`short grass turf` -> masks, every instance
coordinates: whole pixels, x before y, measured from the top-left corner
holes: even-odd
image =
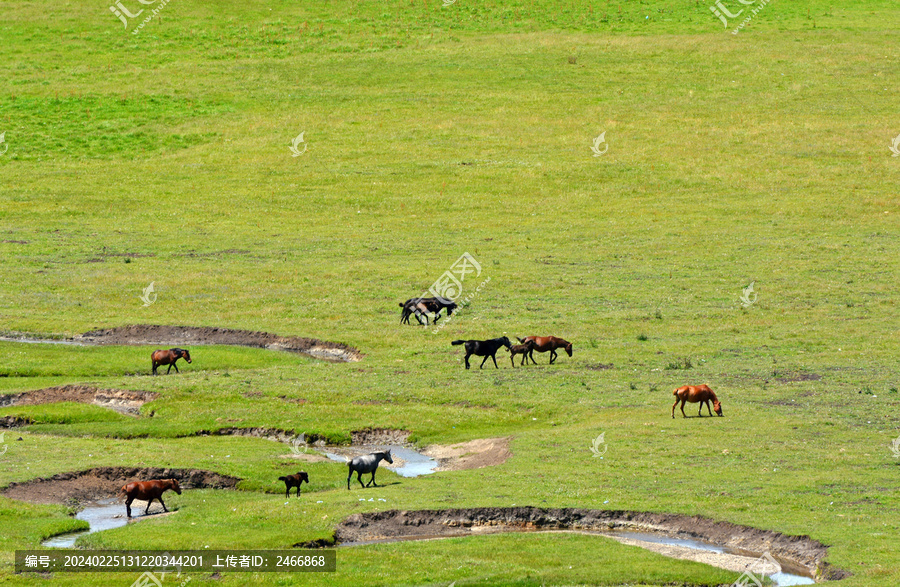
[[[830,546],[828,562],[853,573],[843,586],[900,584],[896,485],[900,464],[890,445],[900,435],[897,307],[900,161],[889,149],[900,128],[896,108],[899,15],[891,1],[767,3],[734,35],[752,7],[725,27],[704,2],[389,2],[169,4],[135,35],[133,31],[153,7],[124,27],[105,5],[4,2],[0,54],[0,331],[58,338],[103,328],[143,322],[241,328],[344,342],[365,353],[359,363],[332,364],[260,348],[196,347],[180,375],[149,377],[149,347],[81,347],[0,343],[0,393],[11,393],[70,383],[159,392],[137,418],[82,404],[6,407],[0,415],[30,418],[35,424],[4,433],[0,485],[95,466],[165,466],[209,469],[243,478],[236,491],[191,490],[167,500],[175,514],[80,539],[79,547],[280,548],[330,535],[336,522],[357,511],[479,506],[595,507],[695,514],[815,538]],[[738,575],[629,548],[595,536],[511,535],[341,548],[335,576],[192,574],[192,583],[228,584],[507,585],[730,584]],[[421,445],[509,435],[513,457],[501,466],[405,479],[383,470],[384,488],[346,491],[344,465],[304,462],[312,483],[300,499],[284,500],[277,477],[299,467],[282,444],[260,439],[195,435],[229,427],[270,427],[347,442],[353,429],[406,428]],[[37,506],[0,498],[0,582],[7,584],[132,584],[132,575],[85,574],[30,578],[12,573],[13,552],[78,526],[63,506]],[[465,372],[453,339],[553,334],[574,341],[574,357],[513,370],[507,356]],[[466,251],[482,266],[462,284],[471,302],[440,329],[398,325],[398,302],[426,291]],[[723,402],[725,418],[670,418],[673,387],[708,382]],[[591,442],[603,432],[608,451],[594,459]],[[294,158],[288,147],[302,131],[306,152]],[[596,158],[590,147],[602,132],[609,149]],[[139,296],[152,281],[157,301],[146,307]]]

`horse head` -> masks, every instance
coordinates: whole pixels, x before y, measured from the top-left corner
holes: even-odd
[[[573,352],[572,345],[572,343],[568,342],[564,345],[564,349],[567,353],[569,357],[571,357]]]
[[[504,337],[497,339],[504,346],[508,349],[511,349],[511,343],[508,337],[504,336]]]
[[[384,460],[385,460],[389,463],[393,464],[393,462],[390,449],[382,453]]]
[[[177,349],[176,351],[181,357],[185,359],[187,363],[192,363],[189,351],[185,349]]]
[[[171,479],[170,482],[170,488],[178,494],[181,495],[182,492],[179,483],[177,479]]]
[[[454,310],[458,307],[456,303],[452,302],[444,307],[448,308],[447,309],[447,316],[451,316]]]
[[[721,403],[719,400],[715,399],[714,401],[713,399],[713,408],[717,415],[719,416],[723,416],[722,408]]]

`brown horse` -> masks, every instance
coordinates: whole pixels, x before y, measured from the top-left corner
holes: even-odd
[[[156,376],[158,366],[163,365],[169,365],[167,372],[168,375],[174,365],[177,374],[179,371],[176,364],[177,359],[184,358],[190,364],[192,361],[188,350],[176,348],[165,350],[157,350],[153,352],[151,356],[152,364],[152,373]]]
[[[145,515],[149,514],[149,507],[154,499],[158,500],[161,504],[166,512],[168,511],[161,497],[164,492],[169,489],[174,490],[179,496],[182,492],[177,479],[166,479],[164,480],[138,481],[129,483],[123,486],[121,490],[126,494],[126,505],[127,517],[131,518],[131,504],[135,499],[148,501]]]
[[[712,401],[713,408],[718,416],[723,416],[721,404],[712,390],[705,384],[697,386],[683,386],[678,388],[673,391],[676,400],[672,407],[672,418],[674,418],[675,407],[680,403],[683,416],[686,417],[684,410],[684,406],[686,402],[695,403],[700,402],[700,409],[697,415],[702,417],[702,408],[705,403],[709,411],[709,415],[712,416],[712,410],[710,410],[709,402]]]
[[[534,363],[533,351],[543,352],[550,351],[550,364],[553,364],[557,356],[556,349],[563,348],[570,357],[572,356],[572,343],[558,337],[552,336],[545,337],[531,336],[517,339],[522,343],[526,343],[529,341],[534,341],[534,346],[533,350],[529,352],[529,356]]]
[[[300,498],[300,485],[304,482],[309,483],[308,475],[305,471],[300,471],[296,474],[278,477],[278,479],[285,482],[286,486],[286,497],[289,497],[290,488],[297,487],[297,497]]]
[[[511,346],[509,350],[512,365],[514,368],[514,356],[521,353],[523,356],[520,365],[524,365],[524,363],[529,356],[529,353],[534,349],[534,341],[528,341],[525,343]],[[535,363],[532,356],[531,361]]]

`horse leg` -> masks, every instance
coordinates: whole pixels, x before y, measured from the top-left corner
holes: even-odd
[[[676,399],[676,400],[672,407],[672,417],[674,420],[674,413],[675,409],[678,404],[680,400],[678,399]]]
[[[489,356],[492,356],[490,355],[485,355],[482,363],[480,367],[481,368],[483,368],[483,366]]]
[[[465,365],[467,370],[470,369],[469,357],[471,356],[471,353],[467,353],[465,357]]]
[[[366,487],[361,480],[361,477],[362,471],[358,471],[357,470],[358,480],[360,483],[362,488],[364,488]]]
[[[131,518],[131,510],[130,506],[133,501],[134,498],[128,497],[127,497],[125,505],[126,505],[126,510],[128,519],[129,518]]]
[[[286,483],[286,498],[290,496],[289,495],[290,485],[287,485]],[[349,486],[349,483],[348,484]]]
[[[169,512],[168,511],[161,497],[161,496],[158,498],[157,498],[163,507],[165,512]]]
[[[534,349],[532,348],[528,353],[528,355],[532,363],[536,365],[537,364],[533,357]]]
[[[173,365],[174,364],[169,364],[167,371],[167,375],[169,374]]]
[[[366,486],[367,488],[369,485],[373,485],[374,487],[378,487],[376,482],[375,481],[375,470],[373,470],[372,475],[372,477],[370,481]]]
[[[179,373],[179,371],[177,367],[177,359],[170,365],[176,369],[176,373]]]
[[[682,399],[680,408],[684,417],[686,418],[686,415],[684,411],[684,407],[686,402],[686,399]]]
[[[704,404],[705,403],[709,413],[709,416],[713,416],[710,405],[710,400],[706,399],[708,400],[704,400]],[[701,405],[701,413],[702,411],[702,403]]]
[[[152,361],[152,374],[154,375],[158,375],[157,370],[158,364],[156,361]]]
[[[514,362],[514,354],[511,353],[510,357],[511,359],[511,364],[513,368],[515,367]]]
[[[491,357],[495,365],[495,368],[499,368],[497,364],[495,354],[492,354]],[[496,354],[496,351],[495,352]]]
[[[148,504],[145,511],[145,515],[149,515],[149,513],[150,505],[151,505],[154,498],[151,497],[148,501]]]
[[[550,364],[553,364],[557,356],[556,350],[552,349],[550,351]]]
[[[350,490],[350,484],[352,477],[353,471],[351,468],[349,471],[347,482],[347,489]]]

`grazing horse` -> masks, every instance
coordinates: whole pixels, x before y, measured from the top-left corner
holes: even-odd
[[[135,499],[148,501],[145,515],[149,514],[149,507],[154,499],[158,500],[161,504],[166,512],[168,511],[161,497],[164,492],[169,489],[174,490],[179,496],[182,492],[177,479],[167,479],[163,480],[139,481],[126,484],[121,489],[126,495],[126,505],[127,517],[131,518],[131,504]]]
[[[521,343],[525,343],[529,341],[534,341],[534,350],[542,353],[550,350],[550,364],[553,364],[557,356],[556,349],[563,348],[570,357],[572,356],[572,343],[558,337],[552,336],[545,337],[533,336],[529,336],[524,338],[517,338]],[[533,362],[533,351],[530,351],[529,356]]]
[[[723,416],[721,404],[712,390],[705,384],[697,386],[683,386],[678,388],[673,391],[676,400],[672,407],[672,418],[674,418],[675,407],[681,402],[681,411],[685,418],[684,406],[686,402],[696,403],[700,401],[700,409],[697,416],[702,417],[702,408],[705,403],[709,411],[709,415],[712,416],[712,412],[708,403],[712,400],[713,408],[718,416]]]
[[[447,315],[451,317],[453,310],[457,309],[457,303],[450,301],[446,301],[440,298],[412,298],[404,302],[399,304],[402,309],[400,323],[404,323],[409,324],[409,319],[412,314],[415,314],[420,325],[428,325],[428,313],[435,314],[434,323],[436,324],[440,317],[440,313],[445,307],[447,310]]]
[[[286,497],[289,497],[290,488],[297,487],[297,497],[300,498],[300,487],[303,482],[309,483],[308,475],[305,471],[300,471],[296,474],[278,477],[278,479],[285,482],[286,486]]]
[[[510,351],[511,364],[514,368],[514,356],[518,353],[523,355],[520,365],[524,365],[524,363],[529,356],[529,353],[534,349],[534,341],[530,340],[525,343],[511,346]],[[532,363],[536,363],[531,356]]]
[[[389,463],[393,463],[389,450],[381,452],[377,452],[370,454],[356,457],[348,462],[349,471],[347,483],[348,491],[350,488],[350,483],[353,473],[356,472],[358,480],[363,488],[373,485],[377,487],[377,483],[375,483],[375,473],[381,460],[385,460]],[[368,484],[363,485],[361,475],[365,473],[371,473],[372,477]]]
[[[176,364],[177,359],[184,358],[188,364],[192,362],[188,349],[175,348],[167,350],[157,350],[153,352],[151,356],[152,364],[152,373],[156,376],[158,366],[163,365],[169,365],[167,375],[174,365],[177,374],[179,371]]]
[[[470,368],[469,357],[473,354],[484,357],[480,368],[482,368],[488,357],[492,358],[496,368],[499,368],[497,364],[495,356],[500,347],[504,345],[507,349],[511,349],[511,344],[508,338],[504,337],[484,341],[470,340],[456,340],[452,341],[451,345],[459,345],[464,344],[466,352],[465,359],[466,370]]]

